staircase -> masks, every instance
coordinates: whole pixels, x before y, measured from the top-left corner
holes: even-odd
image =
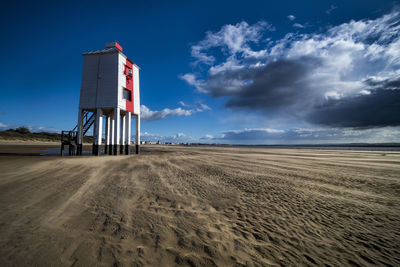
[[[65,155],[64,154],[64,149],[65,145],[69,145],[69,156],[74,155],[76,154],[78,130],[78,125],[76,125],[73,129],[72,131],[62,131],[61,134],[61,156]],[[85,135],[93,124],[95,120],[95,114],[87,111],[84,111],[83,122],[83,126],[82,131],[84,137]]]

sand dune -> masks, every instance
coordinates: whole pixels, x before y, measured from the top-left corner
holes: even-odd
[[[0,156],[0,266],[7,266],[143,266],[171,266],[175,265],[208,266],[328,265],[333,266],[362,265],[400,265],[400,153],[390,152],[329,151],[304,149],[155,147],[146,147],[151,154],[125,156],[81,157]]]

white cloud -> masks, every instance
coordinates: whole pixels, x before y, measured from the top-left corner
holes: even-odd
[[[197,103],[196,106],[197,106],[196,109],[197,112],[207,111],[211,110],[211,108],[205,104],[201,103]]]
[[[324,12],[329,15],[330,15],[332,11],[338,8],[337,6],[331,5],[329,9]]]
[[[305,28],[305,26],[299,23],[295,23],[294,22],[293,27],[298,28]]]
[[[141,133],[141,140],[144,141],[149,141],[156,142],[158,141],[163,142],[182,143],[193,143],[198,142],[197,138],[190,137],[183,133],[178,133],[171,135],[163,135],[144,132],[145,133]]]
[[[248,45],[251,43],[258,43],[264,31],[270,31],[275,29],[272,26],[265,22],[261,21],[251,26],[247,22],[243,21],[234,25],[229,24],[222,27],[221,30],[215,33],[211,32],[206,32],[206,38],[197,44],[192,46],[191,52],[192,56],[196,59],[195,63],[202,63],[210,65],[214,64],[216,58],[212,55],[207,54],[207,50],[214,47],[222,47],[227,50],[230,54],[234,55],[238,53],[250,54],[253,52]],[[190,84],[194,81],[193,77],[183,75],[185,76],[181,76]]]
[[[187,105],[182,101],[177,102],[184,107],[188,107],[188,105]]]
[[[209,134],[206,134],[205,136],[200,139],[214,139],[214,136]]]
[[[0,122],[0,129],[7,129],[10,127],[8,125]]]
[[[211,108],[206,105],[201,103],[196,103],[194,106],[185,104],[182,100],[178,103],[184,107],[189,108],[191,109],[174,108],[176,109],[163,108],[165,109],[158,111],[154,111],[150,110],[147,106],[143,105],[141,105],[141,119],[145,121],[149,121],[160,120],[165,118],[169,116],[190,116],[195,113],[200,112],[211,110]]]
[[[208,93],[206,89],[204,89],[204,82],[195,78],[197,77],[193,74],[187,73],[189,74],[179,75],[179,78],[185,81],[190,85],[194,86],[199,92]]]
[[[215,57],[211,56],[208,56],[206,53],[202,52],[203,47],[199,45],[193,45],[191,49],[191,53],[192,57],[197,58],[198,61],[196,62],[201,62],[207,64],[213,64],[215,60]]]
[[[189,116],[193,114],[193,110],[185,110],[181,108],[170,109],[166,108],[160,111],[153,111],[144,105],[141,105],[141,119],[145,121],[161,120],[168,116]]]
[[[293,15],[288,15],[287,18],[291,21],[295,20],[297,18]]]
[[[183,80],[187,82],[187,83],[191,85],[195,85],[196,83],[196,76],[193,74],[188,73],[188,74],[178,76]]]
[[[27,128],[32,132],[46,132],[59,133],[62,131],[58,129],[57,128],[41,126],[29,125],[28,125],[23,126]]]
[[[189,108],[193,110],[193,111],[200,112],[207,111],[211,110],[211,108],[205,104],[198,102],[193,105],[187,104],[182,101],[177,102],[182,106],[186,108]]]

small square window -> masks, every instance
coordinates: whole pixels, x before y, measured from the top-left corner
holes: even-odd
[[[131,91],[124,88],[123,91],[123,99],[125,99],[129,101],[132,101]]]

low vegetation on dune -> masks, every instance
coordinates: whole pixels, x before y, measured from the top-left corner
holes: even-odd
[[[28,128],[24,127],[19,127],[15,129],[10,129],[2,131],[0,131],[0,140],[13,140],[32,141],[50,141],[57,142],[61,140],[61,134],[59,133],[41,132],[31,132]],[[84,142],[88,142],[88,143],[92,142],[92,136],[85,136],[84,138]]]

